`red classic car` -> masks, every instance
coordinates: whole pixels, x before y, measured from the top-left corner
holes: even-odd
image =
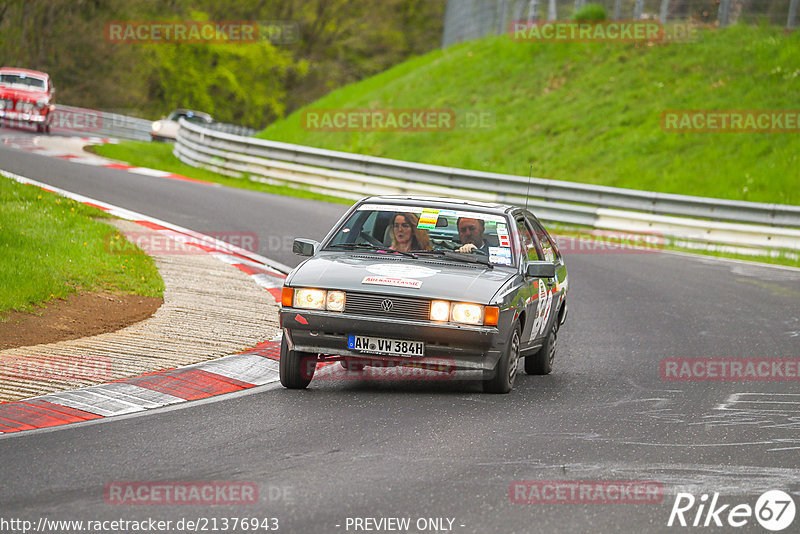
[[[54,102],[55,89],[48,74],[38,71],[16,68],[2,67],[0,71],[0,118],[14,125],[23,124],[36,126],[38,132],[50,132]]]

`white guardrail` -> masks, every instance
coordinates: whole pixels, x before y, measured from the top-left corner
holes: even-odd
[[[90,136],[110,137],[134,140],[150,140],[150,134],[152,121],[144,119],[92,109],[56,104],[52,121],[52,132],[58,132],[81,133]]]
[[[151,140],[151,120],[92,109],[57,104],[52,121],[52,131],[57,132],[81,133],[86,135],[146,141]],[[217,131],[245,136],[255,135],[256,130],[247,127],[221,122],[215,122],[208,126]]]
[[[173,153],[185,163],[231,176],[269,183],[286,184],[340,197],[357,199],[366,195],[399,194],[450,196],[489,202],[493,201],[523,205],[529,188],[528,207],[541,219],[562,223],[584,225],[599,229],[656,235],[680,246],[696,247],[700,244],[724,245],[710,248],[756,254],[778,249],[800,250],[800,206],[747,202],[659,193],[536,178],[476,171],[388,159],[227,134],[182,121]]]

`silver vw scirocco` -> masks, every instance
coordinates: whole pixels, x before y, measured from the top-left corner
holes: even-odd
[[[566,321],[568,280],[565,263],[553,239],[534,215],[521,207],[444,198],[384,196],[364,198],[351,207],[321,243],[301,238],[294,240],[294,253],[309,257],[289,274],[282,289],[280,379],[286,388],[306,388],[321,364],[338,361],[346,369],[362,369],[366,366],[413,366],[447,372],[478,371],[485,392],[506,393],[512,389],[521,357],[527,374],[549,374],[552,370],[559,328]]]

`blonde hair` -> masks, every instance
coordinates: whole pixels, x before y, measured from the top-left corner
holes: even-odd
[[[410,250],[431,250],[432,248],[427,230],[417,228],[419,220],[418,216],[410,212],[398,212],[391,219],[392,230],[393,230],[393,224],[398,216],[403,216],[411,226],[413,230],[411,241]],[[397,244],[394,231],[392,231],[392,234],[391,248],[397,248]]]

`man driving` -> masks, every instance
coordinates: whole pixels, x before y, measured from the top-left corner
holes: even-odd
[[[476,251],[489,255],[488,245],[484,240],[485,222],[480,219],[465,217],[459,217],[457,221],[457,227],[460,240],[463,245],[456,250],[456,252],[469,253]]]

